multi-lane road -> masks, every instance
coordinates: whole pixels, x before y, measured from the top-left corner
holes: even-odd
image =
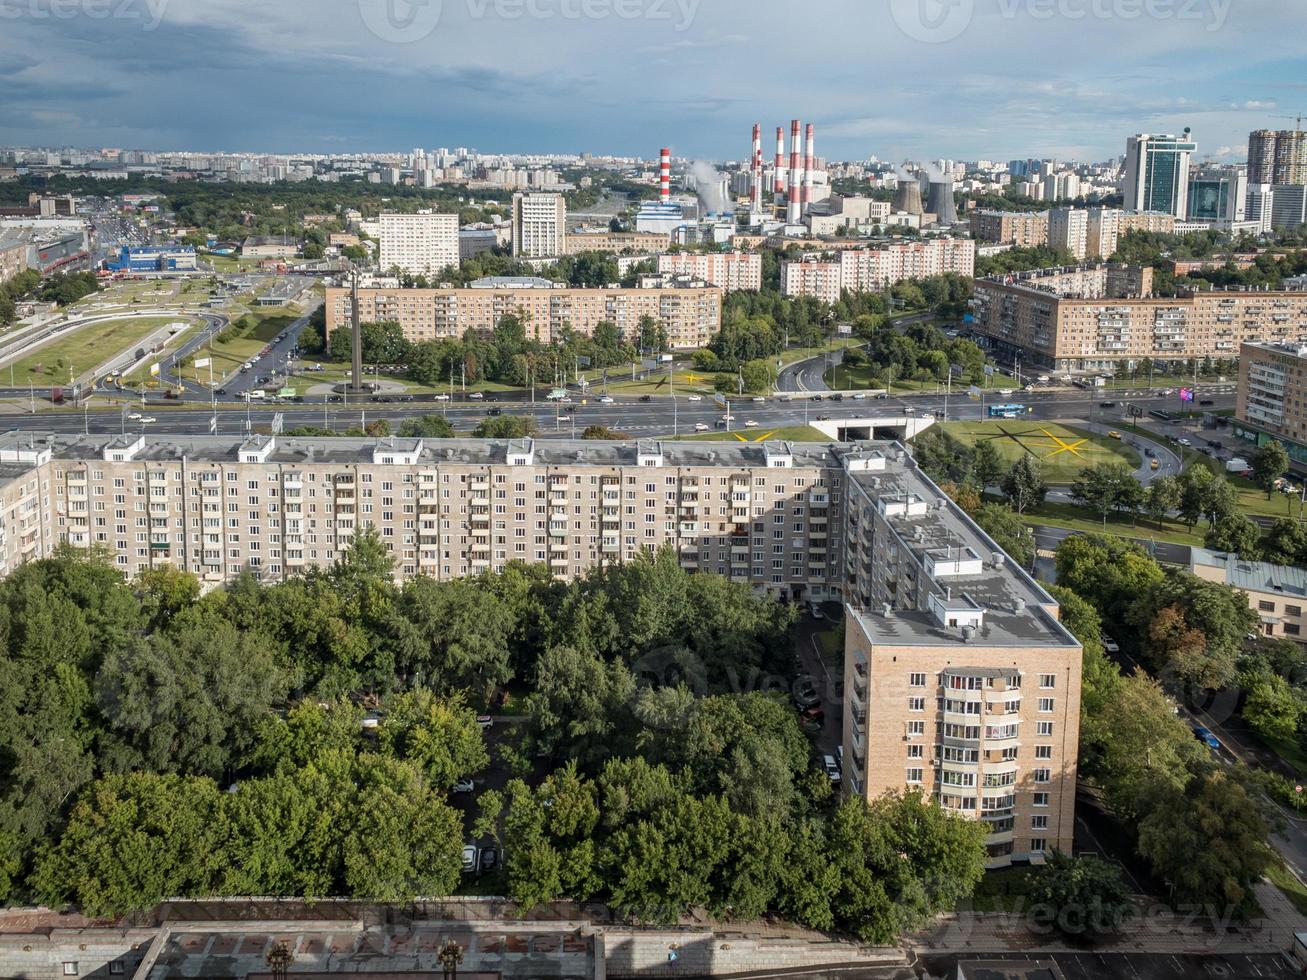
[[[382,403],[352,399],[346,403],[321,401],[279,406],[221,403],[217,405],[218,431],[229,435],[269,425],[275,412],[281,412],[284,427],[321,426],[341,430],[381,418],[396,421],[424,414],[444,414],[458,430],[470,430],[490,412],[534,415],[542,436],[569,437],[591,425],[601,425],[639,438],[692,433],[697,423],[714,428],[724,412],[708,398],[692,402],[685,396],[656,396],[646,403],[633,398],[615,398],[611,405],[592,401],[564,406],[542,400],[532,404],[523,397],[510,400],[503,397],[492,406],[470,402],[420,402]],[[832,401],[772,396],[760,404],[747,400],[731,403],[732,430],[751,440],[777,429],[809,423],[823,416],[833,419],[901,418],[910,415],[961,420],[981,419],[985,414],[979,402],[963,396],[914,395],[900,398]],[[1146,410],[1179,408],[1174,398],[1115,395],[1116,408],[1104,410],[1097,399],[1082,391],[1047,391],[1026,393],[1021,400],[1033,410],[1028,421],[1082,419],[1118,425],[1122,407],[1127,401]],[[90,432],[138,431],[142,425],[125,417],[140,407],[97,408],[93,401],[89,409],[8,415],[8,427],[27,431]],[[144,413],[157,421],[147,426],[149,431],[174,434],[208,432],[215,411],[208,405],[174,407],[151,401]],[[1214,395],[1214,409],[1231,407],[1232,396]]]

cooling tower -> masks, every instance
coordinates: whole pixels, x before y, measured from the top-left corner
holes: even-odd
[[[920,183],[915,177],[904,177],[899,180],[898,187],[894,203],[894,211],[917,215],[923,214]]]
[[[935,214],[937,223],[943,225],[950,225],[958,223],[958,219],[953,192],[953,183],[949,181],[934,181],[930,183],[928,202],[928,212]]]

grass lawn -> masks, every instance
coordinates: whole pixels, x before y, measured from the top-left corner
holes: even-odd
[[[732,442],[791,441],[798,442],[832,442],[831,437],[813,428],[804,426],[794,426],[775,429],[762,428],[733,430],[729,433],[723,430],[678,436],[678,439],[696,441]]]
[[[1109,514],[1105,527],[1099,514],[1071,504],[1056,502],[1048,502],[1020,517],[1025,524],[1065,528],[1086,533],[1105,533],[1147,541],[1154,541],[1202,547],[1206,527],[1200,524],[1195,533],[1191,533],[1180,523],[1169,520],[1163,521],[1161,530],[1149,519],[1140,516],[1137,522],[1127,515]]]
[[[1307,890],[1280,861],[1276,859],[1267,870],[1266,877],[1275,885],[1297,910],[1300,914],[1307,915]]]
[[[189,317],[180,313],[174,316],[124,318],[90,325],[74,332],[18,360],[13,366],[13,377],[18,385],[31,379],[42,383],[65,383],[71,371],[74,376],[90,370],[169,323],[189,321]],[[56,367],[62,360],[62,368]]]
[[[851,368],[839,365],[825,373],[824,379],[828,386],[835,390],[884,389],[885,384],[879,369],[866,365]],[[892,391],[896,394],[920,392],[943,393],[947,386],[938,380],[923,381],[897,380],[893,382]],[[1014,377],[996,372],[989,380],[987,397],[998,398],[999,389],[1016,389],[1020,387]],[[965,397],[970,387],[969,383],[955,380],[952,389],[955,394]]]
[[[1070,484],[1083,468],[1101,463],[1120,463],[1136,469],[1141,463],[1141,457],[1136,451],[1111,438],[1060,424],[1017,420],[994,420],[944,423],[942,429],[968,446],[983,440],[994,444],[1005,461],[1010,464],[1024,455],[1030,455],[1041,461],[1044,479],[1051,484]]]
[[[1115,377],[1108,381],[1105,387],[1097,390],[1134,390],[1147,389],[1151,386],[1148,374],[1140,374],[1132,378],[1127,375]],[[1194,380],[1192,375],[1170,375],[1154,374],[1151,380],[1152,389],[1165,388],[1179,389],[1186,387],[1193,387]],[[1198,385],[1234,384],[1236,379],[1228,376],[1223,382],[1216,374],[1211,376],[1200,376]],[[1176,400],[1179,407],[1178,394]]]
[[[844,632],[839,623],[814,635],[820,650],[823,661],[832,678],[838,679],[843,676],[844,650]]]

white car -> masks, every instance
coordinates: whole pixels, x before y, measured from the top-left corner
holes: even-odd
[[[485,397],[483,392],[477,391],[469,394],[469,398],[473,400],[481,400]]]
[[[478,869],[479,859],[479,849],[474,845],[469,844],[462,847],[462,873],[469,874],[475,873]]]
[[[1178,444],[1186,448],[1191,446],[1192,444],[1190,440],[1186,438],[1181,438],[1177,440]]]
[[[696,402],[702,400],[702,395],[692,394],[686,397],[688,401]]]
[[[127,414],[127,419],[132,421],[136,421],[141,420],[142,416],[140,413],[134,413],[136,412]]]
[[[822,760],[822,768],[828,777],[831,783],[836,784],[841,783],[841,776],[840,769],[833,755],[825,754]]]
[[[750,419],[745,421],[745,427],[752,428],[758,427],[758,423],[754,420]]]
[[[868,396],[862,392],[858,392],[851,395],[852,400],[865,400]]]
[[[457,782],[452,788],[452,792],[456,794],[464,794],[474,792],[474,783],[472,779],[468,778]]]
[[[598,401],[601,404],[614,404],[614,399],[610,396],[604,395],[599,398]]]
[[[450,395],[446,394],[438,394],[434,396],[434,400],[442,402],[450,401]]]
[[[158,420],[153,417],[148,416],[140,418],[141,424],[150,424],[154,423]]]
[[[720,418],[723,423],[736,421],[733,415],[725,414]]]
[[[702,432],[710,430],[710,426],[705,423],[697,423],[694,427],[696,432]]]
[[[1100,637],[1104,650],[1110,654],[1115,654],[1120,652],[1119,644],[1112,638],[1103,633]]]
[[[751,400],[755,403],[765,403],[766,400],[764,396],[754,396]]]

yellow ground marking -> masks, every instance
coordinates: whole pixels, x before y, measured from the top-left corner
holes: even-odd
[[[1082,459],[1086,459],[1078,450],[1090,441],[1088,438],[1068,443],[1041,426],[1041,431],[1052,441],[1057,448],[1046,456],[1045,459],[1051,459],[1063,453],[1069,453],[1076,457]]]

